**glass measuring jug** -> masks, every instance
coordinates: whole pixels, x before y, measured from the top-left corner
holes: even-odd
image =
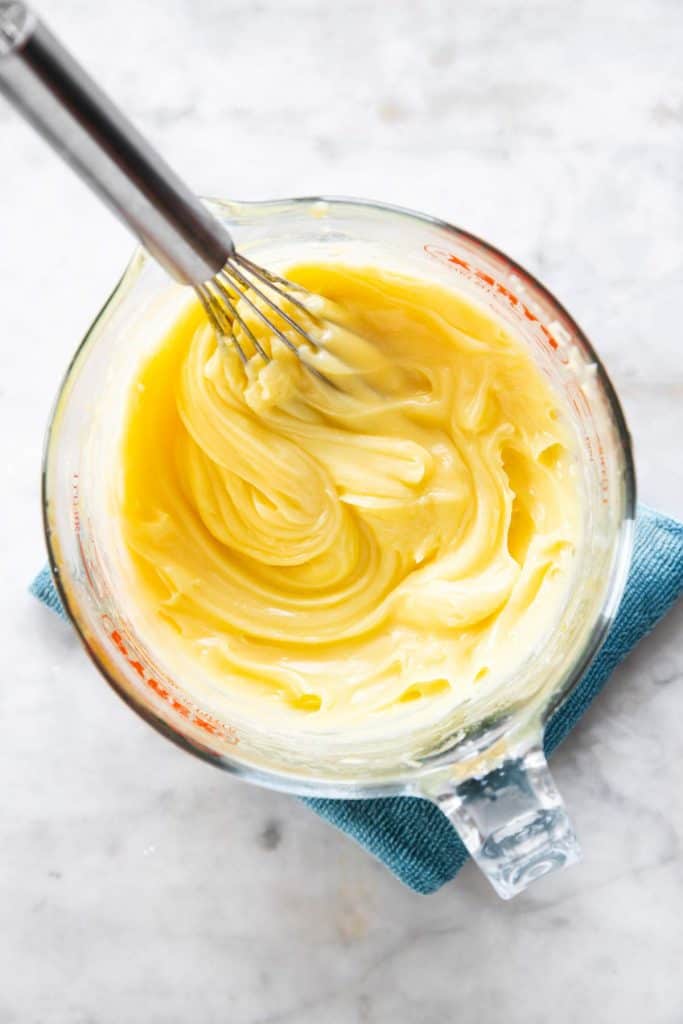
[[[570,317],[545,289],[509,259],[485,243],[440,221],[372,203],[315,199],[248,205],[212,204],[248,254],[274,268],[287,259],[294,238],[297,259],[372,263],[442,283],[470,295],[512,328],[561,395],[579,440],[584,502],[584,540],[575,582],[558,629],[540,643],[495,695],[471,700],[438,722],[416,728],[410,737],[359,732],[291,737],[264,732],[256,722],[223,719],[184,693],[182,679],[170,677],[159,654],[147,646],[117,585],[109,539],[103,475],[116,461],[117,425],[141,351],[159,338],[186,298],[140,250],[76,354],[61,389],[47,439],[44,484],[45,527],[51,565],[62,600],[95,663],[117,692],[150,723],[183,747],[250,781],[299,794],[359,798],[403,793],[435,801],[451,819],[467,847],[502,897],[514,895],[536,877],[576,860],[579,851],[571,826],[542,754],[542,725],[579,679],[616,612],[629,562],[634,512],[634,476],[628,436],[617,398],[592,348]]]

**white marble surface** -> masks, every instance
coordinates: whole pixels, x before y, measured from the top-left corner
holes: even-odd
[[[0,446],[5,484],[2,504],[0,752],[4,797],[0,821],[0,1024],[172,1024],[193,1020],[239,1024],[373,1024],[638,1022],[677,1024],[683,1019],[683,785],[681,608],[622,667],[553,763],[583,843],[585,863],[506,905],[499,903],[471,865],[436,897],[413,896],[361,850],[292,799],[240,785],[175,749],[130,713],[99,680],[69,630],[28,597],[24,586],[43,558],[38,495],[41,443],[47,412],[65,363],[129,253],[125,234],[14,115],[0,105],[0,309]],[[430,211],[490,238],[542,277],[584,325],[604,356],[623,400],[636,442],[642,499],[683,517],[681,302],[683,257],[683,9],[679,0],[417,2],[405,0],[328,4],[315,0],[124,0],[104,6],[80,0],[44,0],[55,26],[199,191],[244,198],[324,192],[376,197]]]

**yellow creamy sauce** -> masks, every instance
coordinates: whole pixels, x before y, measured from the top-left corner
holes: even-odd
[[[328,308],[346,329],[332,328],[325,343],[339,358],[325,354],[307,356],[339,386],[335,390],[304,371],[290,353],[277,348],[267,368],[254,356],[246,378],[236,353],[219,349],[198,305],[190,305],[139,372],[132,389],[123,435],[117,509],[129,590],[141,633],[184,687],[216,707],[292,727],[351,727],[401,714],[443,714],[484,688],[498,686],[557,623],[566,597],[580,534],[580,499],[572,436],[555,395],[523,347],[505,327],[465,297],[430,284],[376,270],[308,264],[289,271],[288,276],[337,304]],[[271,342],[255,316],[250,323],[268,348]]]

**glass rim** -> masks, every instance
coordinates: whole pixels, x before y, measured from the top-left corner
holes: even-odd
[[[179,747],[233,775],[267,788],[301,795],[334,798],[369,798],[409,792],[417,780],[461,759],[450,750],[437,759],[381,779],[363,778],[349,780],[262,768],[229,754],[212,751],[170,724],[142,700],[133,695],[103,662],[91,644],[62,582],[63,572],[49,520],[49,472],[53,453],[58,415],[81,356],[90,345],[96,329],[128,278],[153,258],[138,244],[120,277],[75,350],[61,381],[49,417],[43,451],[41,475],[42,520],[50,570],[60,601],[86,652],[100,674],[119,697],[153,728]],[[566,320],[575,336],[596,366],[596,379],[609,407],[623,458],[622,500],[624,512],[615,537],[609,580],[601,608],[571,669],[544,706],[539,723],[541,732],[551,716],[567,699],[578,684],[604,640],[615,617],[625,587],[632,554],[636,506],[636,479],[631,438],[619,398],[603,363],[588,337],[556,296],[532,274],[503,251],[477,235],[440,218],[404,207],[361,198],[321,195],[241,202],[205,197],[203,201],[218,212],[229,215],[255,208],[325,204],[388,213],[436,227],[461,240],[467,240],[501,261],[525,283],[538,293]],[[518,729],[518,723],[506,723],[493,737],[493,741]]]

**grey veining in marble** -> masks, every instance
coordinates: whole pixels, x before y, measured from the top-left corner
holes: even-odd
[[[295,800],[241,785],[175,749],[133,716],[98,679],[70,631],[27,596],[24,586],[43,559],[39,503],[40,452],[47,412],[70,353],[122,268],[131,245],[124,233],[5,105],[0,105],[0,444],[4,477],[2,520],[0,744],[4,799],[0,819],[0,1024],[177,1024],[192,1020],[238,1024],[467,1024],[680,1023],[683,1019],[683,784],[681,608],[627,661],[554,760],[554,770],[582,839],[586,861],[507,905],[498,902],[471,865],[436,897],[415,897],[351,842],[325,825]],[[365,195],[425,210],[481,233],[540,275],[581,322],[607,361],[635,437],[642,499],[683,517],[681,287],[683,256],[683,8],[678,0],[479,0],[383,0],[330,4],[314,0],[125,0],[101,6],[80,0],[44,0],[45,15],[200,192],[248,199],[317,193]]]

